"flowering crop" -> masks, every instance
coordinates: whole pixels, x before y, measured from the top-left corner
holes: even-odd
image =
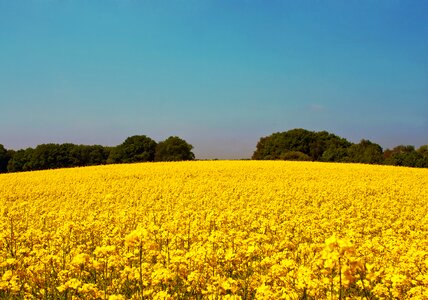
[[[0,299],[428,299],[428,170],[368,165],[270,161],[217,161],[202,162],[153,163],[103,166],[8,174],[0,175]]]

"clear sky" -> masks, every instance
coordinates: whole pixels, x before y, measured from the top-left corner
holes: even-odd
[[[130,135],[144,134],[158,141],[176,134],[192,144],[197,158],[249,158],[260,137],[295,128],[330,131],[355,143],[365,137],[386,148],[401,144],[428,145],[428,0],[168,0],[0,0],[0,143],[9,149],[32,147],[42,143],[63,143],[117,145]]]

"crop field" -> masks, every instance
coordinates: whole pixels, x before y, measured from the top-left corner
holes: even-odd
[[[192,162],[128,164],[6,174],[0,175],[0,299],[428,299],[428,170],[370,165],[271,161],[198,161]]]

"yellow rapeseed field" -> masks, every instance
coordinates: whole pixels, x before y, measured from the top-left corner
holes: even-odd
[[[0,299],[428,299],[428,170],[369,165],[268,161],[200,161],[190,162],[114,165],[0,175]]]

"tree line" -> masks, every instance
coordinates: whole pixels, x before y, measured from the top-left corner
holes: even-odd
[[[176,136],[172,136],[158,143],[149,137],[142,135],[137,135],[126,138],[123,143],[114,147],[109,147],[98,145],[76,145],[71,143],[57,144],[52,143],[48,144],[41,144],[34,148],[28,148],[15,151],[6,149],[0,143],[0,173],[39,170],[72,167],[76,167],[117,163],[149,162],[160,161],[171,161],[192,160],[196,159],[192,151],[193,147],[184,140]]]
[[[176,136],[172,136],[158,143],[146,135],[136,135],[127,138],[122,144],[114,147],[109,147],[98,145],[77,145],[69,143],[61,144],[41,144],[34,148],[22,149],[17,151],[5,149],[0,143],[0,173],[38,170],[71,167],[75,167],[119,163],[194,160],[193,147],[184,140]],[[326,131],[315,132],[302,129],[293,129],[288,131],[275,133],[260,139],[252,156],[256,160],[285,160],[362,163],[428,168],[428,145],[423,145],[417,149],[411,145],[400,145],[384,151],[381,146],[368,140],[364,139],[357,143],[352,143],[341,137]]]
[[[428,145],[423,145],[417,149],[411,145],[400,145],[384,151],[381,146],[368,140],[364,139],[357,143],[352,143],[343,138],[331,133],[324,131],[316,132],[303,129],[293,129],[285,132],[278,132],[265,137],[260,138],[252,157],[252,159],[261,160],[288,160],[311,161],[336,162],[345,162],[375,164],[428,168]]]

